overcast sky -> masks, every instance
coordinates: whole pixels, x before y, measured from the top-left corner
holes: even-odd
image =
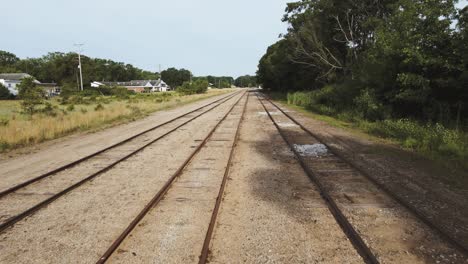
[[[223,75],[236,76],[255,73],[259,59],[265,52],[267,47],[277,40],[279,34],[285,32],[287,26],[281,20],[287,2],[292,0],[126,0],[81,0],[77,1],[63,0],[17,0],[3,2],[0,21],[1,36],[0,49],[14,53],[21,58],[42,56],[51,51],[60,51],[65,52],[74,51],[73,43],[85,42],[84,53],[89,56],[110,59],[132,64],[145,70],[158,71],[158,64],[162,65],[163,69],[168,67],[187,68],[197,75]],[[458,6],[465,6],[468,1],[462,0]]]
[[[145,70],[158,71],[159,63],[164,68],[175,66],[189,69],[196,75],[224,75],[237,76],[245,74],[254,74],[259,60],[268,47],[278,39],[278,35],[286,30],[286,25],[280,21],[288,0],[129,0],[82,0],[78,1],[60,0],[17,0],[3,2],[0,21],[2,36],[0,43],[0,49],[14,53],[21,58],[41,56],[51,51],[59,51],[66,52],[74,50],[73,43],[83,42],[86,56],[105,58],[132,64]]]

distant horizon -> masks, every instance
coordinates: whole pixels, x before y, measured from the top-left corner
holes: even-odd
[[[79,7],[57,0],[34,1],[30,0],[19,0],[2,4],[8,10],[22,9],[22,19],[18,20],[15,12],[3,13],[2,28],[4,34],[9,37],[3,40],[0,49],[10,52],[22,59],[42,57],[50,52],[76,52],[75,43],[84,43],[83,54],[93,58],[107,59],[130,64],[141,69],[153,72],[159,72],[159,64],[162,70],[172,67],[190,70],[194,76],[228,76],[237,77],[247,75],[255,75],[259,61],[269,46],[279,40],[279,35],[286,32],[287,24],[280,21],[289,0],[259,0],[254,2],[243,0],[233,2],[214,0],[206,0],[198,2],[183,0],[175,2],[163,1],[135,0],[130,3],[124,0],[108,1],[100,1],[82,0]],[[147,12],[151,15],[140,16],[143,10],[164,10],[160,12]],[[457,4],[458,9],[468,5],[468,0],[464,0]],[[80,13],[86,15],[82,18],[75,16]],[[37,12],[37,10],[47,10],[47,12]],[[55,14],[51,16],[44,13]]]
[[[281,21],[288,0],[228,1],[212,0],[194,1],[182,0],[174,2],[170,1],[137,0],[129,2],[122,0],[111,1],[107,0],[99,1],[83,0],[79,4],[56,0],[35,1],[31,0],[6,1],[2,6],[6,10],[21,10],[21,20],[16,12],[6,12],[2,14],[2,31],[8,38],[3,39],[0,49],[13,53],[22,59],[40,57],[50,52],[75,52],[74,43],[84,43],[83,52],[86,56],[105,59],[132,64],[136,67],[153,72],[159,72],[159,64],[165,69],[172,67],[189,69],[195,76],[231,76],[254,75],[260,58],[266,51],[267,47],[277,41],[279,34],[286,32],[287,25]]]

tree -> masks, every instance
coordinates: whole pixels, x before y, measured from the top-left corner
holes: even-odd
[[[234,82],[235,86],[240,87],[253,87],[257,86],[256,76],[255,78],[255,76],[245,75],[246,76],[241,76],[237,78]]]
[[[298,90],[317,90],[314,94],[316,101],[331,109],[348,109],[373,119],[390,115],[397,118],[409,117],[427,121],[433,121],[449,123],[452,119],[461,120],[468,114],[468,108],[463,105],[468,99],[468,60],[466,20],[468,9],[456,11],[455,0],[440,1],[436,0],[365,0],[361,1],[343,0],[302,0],[288,4],[283,20],[289,24],[288,32],[276,43],[270,46],[259,62],[257,80],[265,88],[284,92]],[[374,113],[382,109],[389,114],[379,115]],[[457,28],[452,26],[457,22]],[[340,98],[338,105],[336,98]]]
[[[176,91],[182,94],[188,95],[193,94],[199,94],[204,93],[207,91],[208,87],[208,81],[204,79],[199,79],[192,82],[185,82],[180,86],[176,89]]]
[[[175,68],[170,68],[161,72],[161,77],[169,86],[176,87],[180,86],[185,82],[190,80],[192,76],[191,72],[185,69],[181,69],[179,70]]]
[[[36,85],[34,78],[29,77],[23,79],[19,85],[17,86],[19,98],[23,100],[21,104],[24,112],[32,116],[36,111],[37,106],[42,104],[45,96],[44,92],[41,88]]]
[[[12,53],[5,51],[0,50],[0,67],[9,66],[13,66],[20,60],[17,56]]]
[[[20,60],[17,56],[11,53],[5,51],[1,51],[0,49],[0,73],[2,72],[9,73],[13,73],[18,71],[16,67],[15,67],[17,62]]]
[[[11,99],[14,97],[10,92],[7,87],[6,87],[2,84],[0,84],[0,99],[4,100]]]

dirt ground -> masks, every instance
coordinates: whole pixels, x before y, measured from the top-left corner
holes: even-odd
[[[247,106],[244,121],[241,125],[239,140],[234,152],[227,183],[210,246],[209,263],[363,263],[362,259],[336,221],[316,186],[307,175],[265,112],[257,98],[251,93]],[[215,110],[200,117],[91,181],[76,189],[29,217],[0,233],[0,263],[95,263],[112,243],[167,181],[241,96],[237,95]],[[108,263],[197,263],[232,145],[244,102],[245,96],[177,179],[159,204],[152,208],[109,259]],[[313,153],[314,158],[309,161],[318,171],[340,171],[340,177],[331,176],[323,178],[326,186],[351,222],[383,263],[466,263],[466,259],[456,253],[425,225],[370,183],[358,175],[346,173],[351,169],[338,162],[332,167],[326,150],[320,146],[311,148],[306,145],[319,143],[303,135],[298,128],[270,106],[274,118],[300,148],[301,153]],[[384,155],[382,149],[397,149],[393,146],[379,145],[295,112],[289,112],[339,151],[350,157],[379,180],[393,188],[403,197],[423,206],[422,211],[432,213],[434,220],[447,225],[447,230],[458,230],[457,235],[464,234],[467,206],[463,190],[449,190],[433,177],[424,178],[429,169],[418,167],[419,161],[407,160],[404,155]],[[100,149],[132,135],[222,97],[220,96],[175,109],[159,112],[145,119],[94,133],[71,136],[29,149],[30,154],[17,154],[10,158],[4,157],[0,160],[1,190]],[[79,166],[0,201],[0,219],[17,214],[42,197],[50,195],[79,177],[104,166],[104,159]],[[141,138],[140,144],[160,135],[177,124],[173,124]],[[134,146],[130,144],[111,155],[119,155]],[[442,218],[444,213],[449,214],[445,223]]]

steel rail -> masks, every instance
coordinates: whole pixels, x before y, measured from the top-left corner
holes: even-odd
[[[376,257],[369,248],[359,234],[348,220],[324,186],[315,173],[306,165],[305,161],[302,157],[293,146],[285,134],[273,118],[263,102],[257,94],[257,98],[263,107],[268,116],[276,128],[283,139],[295,155],[301,166],[308,176],[315,184],[319,190],[321,195],[326,202],[330,211],[335,219],[349,239],[357,251],[361,256],[366,263],[374,264],[379,263]]]
[[[219,126],[228,116],[245,95],[245,92],[233,105],[225,115],[217,123],[208,134],[200,144],[190,155],[176,171],[166,182],[163,186],[155,195],[150,201],[130,223],[126,228],[117,238],[105,252],[101,257],[96,263],[101,264],[106,262],[125,239],[145,216],[146,216],[149,211],[161,201],[172,185],[175,179],[179,177],[187,166],[193,159],[199,151],[203,148]]]
[[[140,136],[173,122],[188,115],[198,111],[208,106],[212,105],[225,99],[232,98],[240,92],[237,92],[221,98],[203,106],[179,116],[176,117],[170,120],[139,133],[103,149],[88,155],[72,162],[38,176],[26,181],[9,188],[3,191],[0,191],[0,198],[1,198],[11,193],[27,186],[38,181],[57,173],[75,166],[80,163],[105,152],[111,149],[115,148],[132,140]]]
[[[393,199],[405,208],[430,228],[434,230],[447,242],[454,246],[462,253],[466,256],[468,256],[468,245],[465,245],[438,225],[429,220],[426,216],[418,211],[415,207],[398,196],[387,187],[383,184],[378,181],[373,177],[369,173],[358,166],[352,161],[348,158],[334,149],[319,136],[308,129],[300,123],[293,117],[287,113],[268,98],[264,98],[282,113],[311,136],[318,140],[322,144],[326,146],[330,152],[336,156],[361,174],[376,186],[382,190]]]
[[[207,263],[209,254],[209,248],[217,218],[221,204],[224,193],[224,191],[230,171],[230,167],[231,167],[235,149],[237,145],[240,134],[240,128],[244,118],[248,101],[250,95],[250,91],[247,96],[246,102],[243,109],[240,120],[237,126],[235,135],[234,139],[226,166],[225,173],[224,173],[222,181],[216,201],[215,206],[213,210],[212,215],[206,234],[202,249],[199,260],[199,264],[203,264]]]
[[[146,148],[177,130],[181,127],[191,122],[201,116],[214,109],[225,102],[232,98],[231,97],[216,105],[188,120],[158,137],[150,141],[146,144],[142,146],[114,162],[108,165],[100,170],[81,180],[61,191],[41,202],[17,215],[9,218],[4,223],[0,224],[0,233],[9,227],[13,226],[14,224],[28,216],[29,216],[36,212],[45,206],[51,203],[62,196],[75,189],[87,182],[95,178],[103,173],[108,171],[120,163],[140,152]],[[244,96],[242,94],[241,98]],[[239,93],[234,94],[238,95]]]

